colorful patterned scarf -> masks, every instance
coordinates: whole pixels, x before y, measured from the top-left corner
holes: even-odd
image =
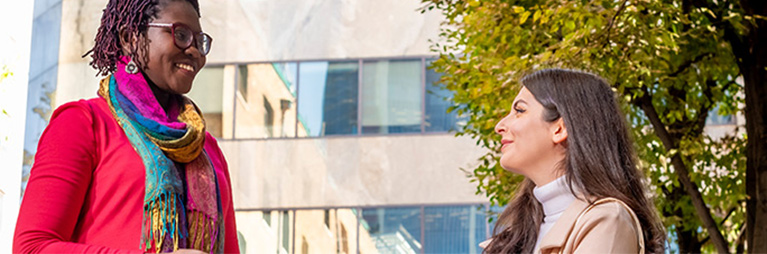
[[[101,81],[99,93],[107,102],[111,111],[142,160],[146,171],[146,177],[141,247],[145,251],[153,249],[157,252],[170,252],[183,248],[192,248],[211,253],[222,253],[224,237],[223,222],[219,189],[213,167],[207,154],[203,149],[205,134],[205,123],[197,106],[187,97],[179,95],[172,95],[170,110],[166,113],[159,104],[141,72],[134,74],[125,73],[125,63],[129,61],[128,57],[123,57],[118,61],[115,73]]]

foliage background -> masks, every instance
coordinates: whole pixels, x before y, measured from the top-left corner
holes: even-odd
[[[535,70],[552,67],[581,69],[595,73],[609,80],[620,101],[633,132],[641,165],[653,190],[657,208],[675,244],[679,245],[680,251],[716,251],[700,215],[692,203],[695,197],[686,192],[672,159],[677,155],[694,184],[729,249],[742,248],[745,213],[745,134],[737,129],[724,136],[709,136],[703,130],[709,114],[734,115],[743,110],[742,82],[735,82],[740,75],[730,44],[723,42],[724,32],[710,20],[711,10],[694,7],[684,1],[518,0],[424,0],[423,11],[441,11],[446,17],[440,36],[441,42],[433,43],[433,50],[440,53],[440,57],[433,65],[436,71],[445,73],[440,83],[453,92],[454,110],[468,117],[467,127],[459,131],[456,135],[468,135],[490,151],[480,159],[481,165],[472,170],[471,180],[478,184],[477,192],[487,195],[493,204],[506,205],[521,178],[502,169],[498,164],[499,137],[493,133],[494,124],[508,112],[519,87],[517,80]],[[741,24],[754,17],[745,16],[737,6],[732,6],[718,22],[729,22],[739,29],[747,29]],[[657,132],[664,129],[668,138],[662,140]]]

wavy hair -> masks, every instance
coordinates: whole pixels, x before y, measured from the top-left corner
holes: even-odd
[[[613,197],[626,203],[636,214],[642,226],[647,254],[664,252],[665,231],[643,182],[643,173],[639,170],[632,140],[630,136],[626,120],[618,105],[615,95],[605,80],[595,75],[579,71],[560,69],[545,69],[524,77],[521,82],[544,107],[543,121],[552,122],[562,118],[568,133],[566,155],[562,163],[566,181],[572,192],[577,189],[590,198]],[[540,227],[544,216],[541,204],[534,198],[533,191],[535,184],[526,178],[521,184],[514,198],[500,216],[493,233],[493,240],[484,252],[489,253],[533,253]]]

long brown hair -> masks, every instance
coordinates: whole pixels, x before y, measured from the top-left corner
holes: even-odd
[[[633,144],[626,121],[620,110],[614,94],[606,81],[595,75],[579,71],[559,69],[547,69],[538,71],[523,78],[521,82],[544,107],[543,120],[551,122],[562,118],[568,133],[566,155],[562,163],[565,177],[571,192],[576,188],[589,198],[613,197],[625,202],[636,214],[641,224],[644,233],[646,253],[664,252],[665,232],[652,202],[647,196],[646,188],[643,183],[643,175],[639,170]],[[485,249],[485,253],[533,253],[538,236],[538,232],[544,216],[541,204],[533,196],[534,182],[525,178],[513,199],[501,214],[493,232],[493,242]]]

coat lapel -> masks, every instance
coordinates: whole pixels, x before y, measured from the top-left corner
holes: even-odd
[[[588,207],[588,203],[579,198],[574,200],[570,206],[564,211],[562,215],[555,223],[551,230],[547,234],[543,236],[539,245],[539,250],[536,250],[536,253],[547,253],[552,252],[552,248],[554,250],[562,248],[566,243],[567,239],[574,227],[574,223],[581,211]]]

